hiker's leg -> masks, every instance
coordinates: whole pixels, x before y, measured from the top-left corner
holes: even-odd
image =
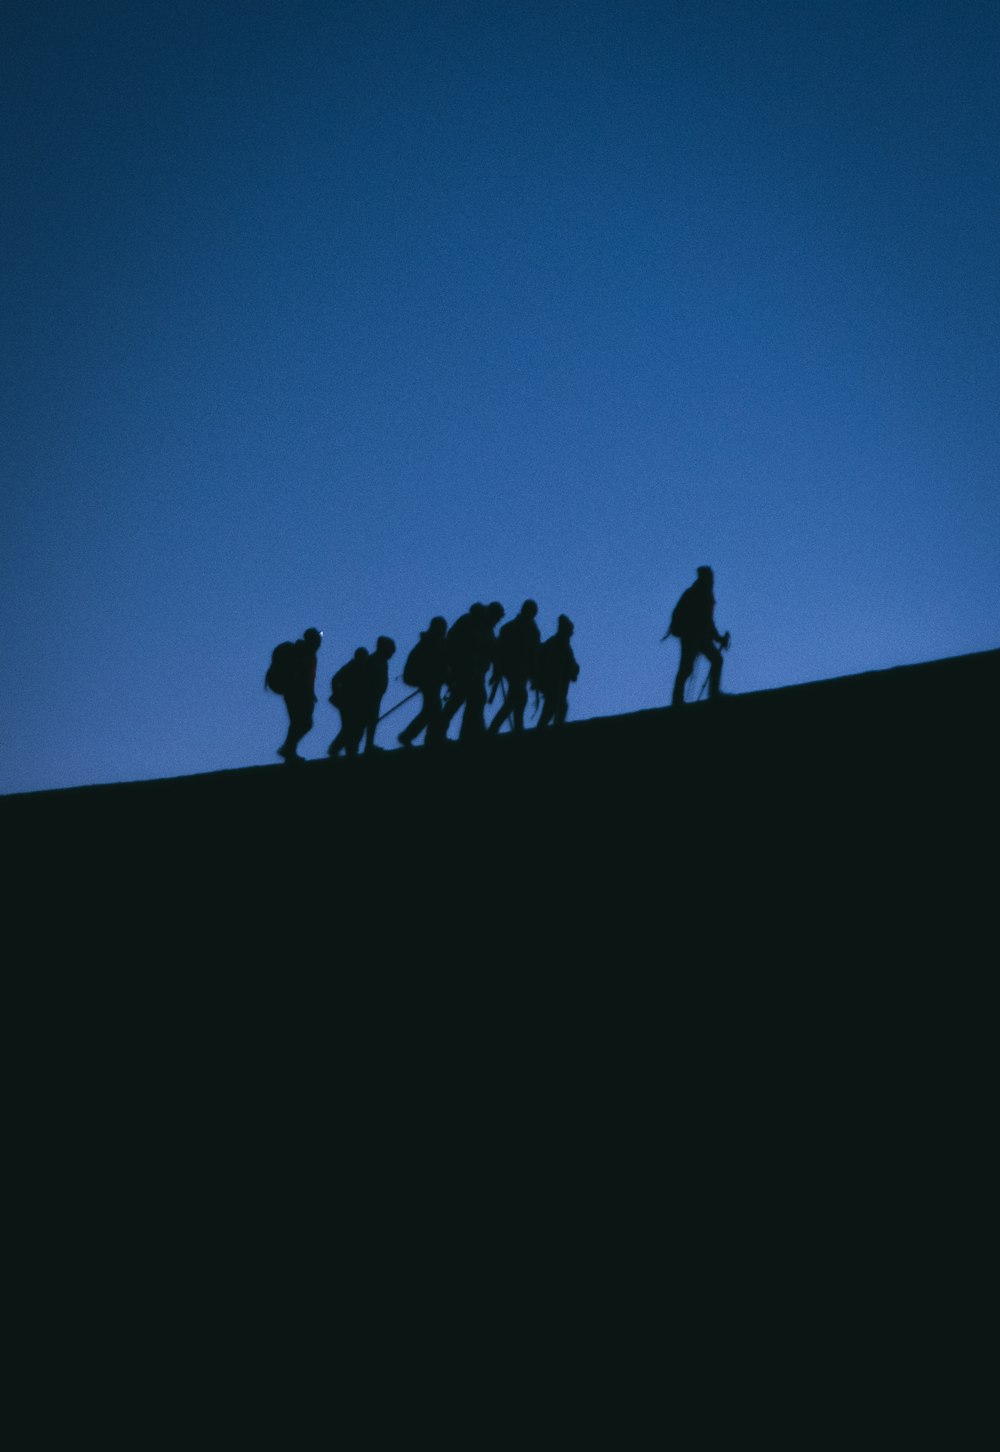
[[[413,741],[428,724],[427,693],[422,693],[422,707],[413,720],[399,733],[398,740],[405,745],[410,745]]]
[[[313,726],[313,701],[294,697],[285,699],[289,714],[289,729],[280,753],[288,758],[295,756],[298,743]]]
[[[672,706],[679,706],[684,704],[684,692],[686,684],[693,670],[698,651],[696,646],[686,641],[682,641],[680,662],[673,689]]]
[[[524,730],[524,716],[528,701],[528,690],[526,680],[514,678],[509,682],[508,693],[508,704],[512,707],[513,717],[513,728],[516,733]]]
[[[513,700],[510,686],[507,682],[505,698],[500,710],[491,721],[489,729],[490,733],[498,733],[511,714],[513,707]]]
[[[424,693],[424,711],[426,718],[426,724],[425,745],[434,746],[440,745],[445,738],[446,726],[440,694],[440,687],[436,687]]]
[[[381,707],[381,699],[369,711],[365,724],[365,752],[371,752],[375,750],[375,739]]]
[[[486,692],[484,679],[478,676],[475,682],[470,682],[460,734],[460,740],[475,739],[485,734],[484,712],[486,703]]]
[[[463,681],[454,681],[449,689],[449,695],[443,710],[443,733],[446,734],[451,721],[465,703],[467,699],[467,684]]]
[[[723,655],[721,649],[714,643],[708,643],[703,649],[703,653],[709,662],[708,693],[710,699],[716,699],[720,693],[721,676],[723,665]]]
[[[358,752],[365,726],[365,719],[363,713],[351,710],[343,718],[343,726],[342,731],[345,754],[349,756],[355,756]]]

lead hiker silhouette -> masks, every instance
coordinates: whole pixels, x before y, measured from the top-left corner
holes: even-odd
[[[524,727],[524,714],[528,700],[528,683],[532,676],[540,644],[540,633],[536,623],[538,607],[535,601],[529,599],[524,602],[518,615],[504,625],[498,634],[494,656],[491,702],[501,682],[505,682],[505,698],[503,706],[490,723],[489,733],[498,733],[506,720],[512,717],[512,730],[520,733]]]
[[[570,684],[578,679],[579,667],[569,642],[575,630],[572,622],[566,615],[559,615],[556,633],[542,644],[538,651],[532,682],[542,699],[542,710],[538,725],[539,729],[552,723],[563,725],[568,712],[568,692]]]
[[[710,566],[699,566],[696,580],[681,596],[674,608],[669,627],[662,640],[675,635],[681,642],[681,657],[673,690],[672,705],[684,705],[684,690],[699,655],[703,655],[709,662],[708,690],[710,700],[719,698],[724,651],[729,648],[730,634],[720,634],[715,625],[714,573]]]
[[[322,632],[311,626],[298,641],[283,642],[274,649],[271,662],[265,677],[265,685],[274,692],[283,696],[288,713],[289,725],[285,740],[276,751],[289,764],[303,761],[297,754],[298,742],[312,729],[314,707],[316,703],[315,684],[318,650],[322,642]]]
[[[487,700],[485,678],[492,663],[495,649],[494,628],[505,613],[502,605],[495,601],[488,606],[477,602],[453,624],[447,636],[449,672],[449,696],[443,712],[444,731],[461,708],[465,707],[459,735],[461,742],[476,739],[485,734],[484,712]]]
[[[403,672],[404,683],[420,691],[422,700],[421,708],[416,717],[399,733],[398,740],[405,747],[411,746],[420,732],[426,730],[425,744],[429,746],[439,745],[444,740],[445,726],[440,692],[448,679],[447,621],[443,616],[435,616],[408,655]]]

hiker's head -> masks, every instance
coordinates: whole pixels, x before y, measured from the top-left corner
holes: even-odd
[[[431,619],[428,630],[431,635],[438,636],[444,636],[447,631],[447,622],[444,616],[436,616]]]
[[[380,657],[386,660],[391,659],[396,650],[395,642],[390,638],[386,636],[379,636],[377,640],[375,654]]]
[[[305,630],[303,637],[304,642],[310,651],[314,653],[319,649],[322,642],[322,632],[314,627],[310,627]]]
[[[366,647],[361,646],[357,648],[354,654],[354,660],[358,662],[365,660],[369,658],[369,653]]]
[[[565,614],[560,614],[558,618],[558,625],[557,630],[559,634],[568,638],[574,633],[574,626],[572,621]]]
[[[520,615],[533,619],[537,616],[538,610],[538,605],[534,600],[528,599],[522,604]]]
[[[486,607],[486,613],[491,625],[495,625],[505,616],[505,609],[499,602],[495,601]]]
[[[697,575],[699,581],[710,586],[714,581],[714,573],[712,568],[706,565],[698,566]]]

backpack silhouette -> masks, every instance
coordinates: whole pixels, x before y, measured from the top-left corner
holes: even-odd
[[[422,637],[410,651],[405,662],[402,677],[404,683],[412,688],[419,688],[423,683],[426,677],[427,659],[427,647]]]
[[[274,648],[270,664],[265,675],[265,687],[278,695],[286,695],[295,682],[297,661],[295,642],[285,640]]]
[[[371,658],[366,648],[360,646],[352,658],[336,672],[331,681],[330,703],[342,711],[346,707],[349,711],[357,708],[364,693],[365,675]]]
[[[668,636],[682,638],[691,633],[691,628],[693,624],[694,602],[690,596],[690,591],[685,591],[676,604],[672,613],[668,632]]]
[[[519,616],[503,624],[498,634],[495,652],[495,666],[500,675],[507,676],[517,673],[525,653],[522,632],[523,627]]]

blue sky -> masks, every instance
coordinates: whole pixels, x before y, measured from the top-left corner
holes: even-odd
[[[284,708],[260,686],[272,645],[315,623],[325,631],[320,680],[383,632],[407,649],[433,613],[453,619],[474,600],[537,598],[544,635],[568,612],[582,673],[570,706],[576,718],[667,703],[678,649],[659,643],[674,601],[702,562],[715,566],[719,624],[734,634],[723,685],[741,692],[1000,645],[1000,343],[1000,9],[992,4],[886,0],[437,3],[58,3],[7,6],[3,26],[0,443],[4,709],[0,791],[199,772],[275,760]],[[322,755],[337,726],[323,691],[306,756]]]

